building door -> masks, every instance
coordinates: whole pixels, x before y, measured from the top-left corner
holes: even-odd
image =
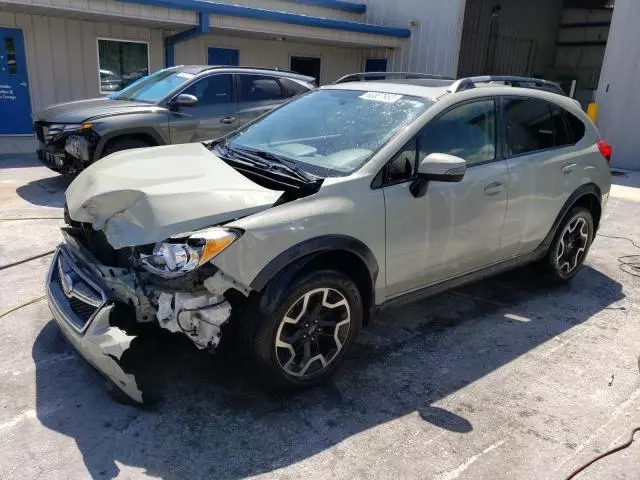
[[[32,134],[31,108],[28,84],[28,78],[22,30],[13,28],[0,28],[0,135],[17,134]]]
[[[378,59],[370,58],[365,60],[365,72],[387,72],[387,58]]]
[[[220,65],[239,66],[239,51],[236,49],[221,48],[217,48],[210,47],[208,50],[208,65]]]
[[[321,66],[321,58],[313,57],[291,56],[291,70],[297,73],[315,78],[317,84],[319,85],[320,80]]]

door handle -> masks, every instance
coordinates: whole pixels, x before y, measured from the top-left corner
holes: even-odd
[[[562,169],[562,173],[563,173],[567,174],[572,172],[577,166],[577,164],[573,163],[574,164],[569,164],[564,166]]]
[[[499,182],[493,182],[486,186],[484,190],[484,194],[491,196],[499,194],[504,188],[503,184]]]
[[[236,121],[236,117],[228,116],[230,117],[226,117],[220,120],[221,123],[228,124],[234,123]]]

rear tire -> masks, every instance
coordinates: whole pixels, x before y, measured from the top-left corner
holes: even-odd
[[[120,140],[116,139],[108,143],[102,154],[102,158],[113,153],[124,150],[138,148],[143,148],[153,146],[147,141],[135,138],[125,138]]]
[[[342,363],[346,355],[351,349],[362,326],[363,310],[361,295],[355,283],[349,278],[335,270],[320,270],[308,273],[295,280],[288,288],[288,292],[269,314],[260,312],[243,319],[250,328],[250,345],[259,379],[271,388],[294,390],[316,386],[328,380]],[[271,305],[271,299],[263,298],[261,304]]]
[[[542,265],[546,272],[548,279],[554,283],[563,283],[569,281],[578,273],[586,258],[594,237],[594,221],[591,212],[583,207],[574,207],[567,215],[558,229]]]

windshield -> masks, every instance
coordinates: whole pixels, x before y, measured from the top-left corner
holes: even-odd
[[[230,148],[258,150],[282,156],[295,161],[301,168],[324,176],[349,174],[362,166],[387,142],[429,107],[432,103],[428,99],[402,95],[373,92],[328,89],[314,91],[295,100],[274,111],[230,138],[227,144]]]
[[[172,69],[170,70],[161,70],[153,74],[138,80],[119,92],[110,95],[110,98],[124,100],[132,100],[153,103],[157,102],[161,100],[174,90],[196,76],[193,74]]]

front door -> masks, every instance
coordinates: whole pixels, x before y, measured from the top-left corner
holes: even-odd
[[[507,162],[499,158],[496,151],[496,107],[492,98],[455,107],[428,124],[422,131],[386,168],[384,193],[386,213],[386,281],[389,295],[395,295],[469,272],[504,259],[504,251],[501,246],[501,235],[507,206],[508,184]],[[417,164],[427,155],[435,152],[452,154],[467,160],[467,170],[463,180],[457,183],[430,182],[424,197],[415,198],[408,188],[416,174]]]
[[[208,65],[239,66],[239,52],[237,49],[219,48],[210,47],[208,50]]]
[[[32,134],[31,108],[29,92],[26,60],[22,30],[13,28],[0,28],[0,135],[23,134]]]
[[[181,106],[173,107],[169,114],[169,123],[171,143],[185,143],[217,139],[236,129],[239,125],[237,117],[237,103],[234,96],[233,81],[233,74],[215,74],[204,78],[187,87],[182,93],[193,95],[198,99],[198,104],[191,106]]]

